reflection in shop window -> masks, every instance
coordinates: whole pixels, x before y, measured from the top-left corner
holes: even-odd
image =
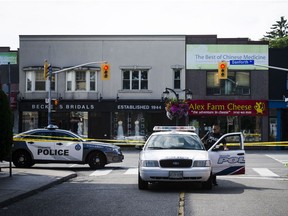
[[[70,130],[75,133],[83,137],[88,137],[88,112],[71,112],[70,115]]]
[[[38,128],[38,112],[23,112],[22,115],[22,131],[25,131]]]
[[[250,95],[250,73],[248,72],[240,72],[242,71],[237,72],[229,71],[228,74],[228,78],[226,79],[218,79],[218,73],[216,72],[207,72],[207,95]]]

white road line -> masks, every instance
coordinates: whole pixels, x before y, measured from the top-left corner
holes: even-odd
[[[138,168],[129,168],[124,174],[135,175],[133,174],[138,174]]]
[[[277,161],[278,162],[279,162],[285,165],[286,164],[288,163],[288,160],[280,160],[275,157],[270,155],[265,155],[268,157]]]
[[[103,176],[108,174],[113,171],[113,169],[110,169],[106,170],[97,170],[90,174],[89,176]]]
[[[260,175],[266,177],[279,177],[279,176],[268,169],[266,168],[254,168],[252,169]]]

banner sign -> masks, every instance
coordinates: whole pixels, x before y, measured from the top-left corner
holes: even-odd
[[[15,64],[13,65],[17,64],[17,52],[0,52],[0,65],[7,65],[8,63],[13,64]]]
[[[186,57],[187,55],[186,67],[187,69],[202,70],[216,70],[219,61],[225,61],[229,63],[228,68],[234,70],[242,69],[245,70],[268,70],[267,68],[259,67],[255,66],[254,63],[260,65],[269,65],[268,45],[264,44],[259,45],[243,44],[187,44],[186,49]]]
[[[267,101],[263,100],[213,100],[188,100],[189,108],[189,112],[188,110],[189,115],[193,116],[194,115],[201,115],[226,116],[265,116],[268,114],[267,105]]]

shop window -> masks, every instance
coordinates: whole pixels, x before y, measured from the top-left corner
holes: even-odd
[[[38,128],[38,112],[23,112],[22,117],[22,131],[25,131]]]
[[[134,90],[144,90],[148,89],[148,70],[146,69],[122,69],[122,73],[123,81],[122,79],[123,89]]]
[[[134,113],[126,112],[117,112],[113,114],[113,129],[114,127],[113,136],[114,138],[120,140],[131,140],[131,141],[135,140],[139,140],[143,141],[145,140],[146,130],[144,114],[141,112],[132,112]]]
[[[36,70],[34,71],[27,71],[26,74],[26,91],[48,91],[49,84],[48,86],[48,84],[49,80],[44,78],[43,70]],[[55,74],[52,75],[51,86],[51,90],[54,91],[55,91]]]
[[[181,78],[180,80],[181,76],[180,77],[181,73],[181,69],[173,69],[174,73],[174,89],[180,89],[181,87]]]
[[[96,71],[82,70],[79,70],[75,71],[70,71],[66,72],[66,90],[69,91],[96,91],[97,88],[96,83]]]
[[[216,72],[207,72],[207,95],[250,95],[250,73],[248,72],[233,72],[229,71],[228,74],[228,78],[226,79],[218,79],[218,73]]]

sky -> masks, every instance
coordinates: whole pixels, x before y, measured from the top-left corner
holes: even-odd
[[[281,17],[288,19],[288,0],[0,0],[0,47],[10,47],[11,51],[19,49],[19,35],[217,35],[218,38],[249,38],[252,40],[260,40]]]

